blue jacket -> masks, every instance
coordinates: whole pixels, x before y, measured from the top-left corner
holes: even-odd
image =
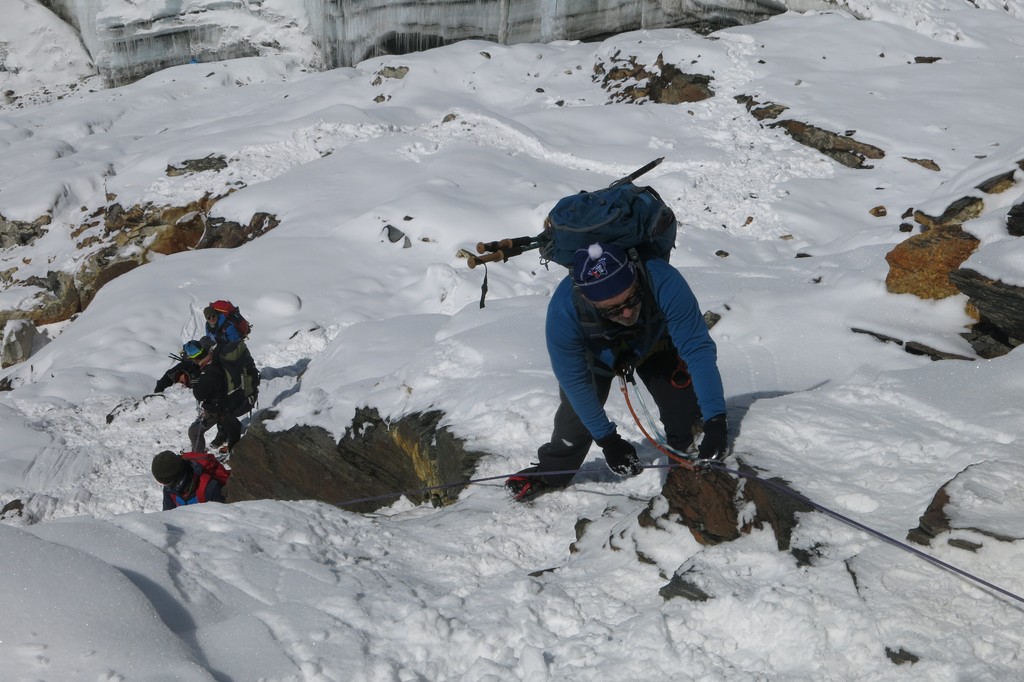
[[[680,272],[663,260],[653,259],[646,262],[650,291],[658,307],[663,314],[662,328],[649,337],[634,338],[625,344],[632,360],[639,360],[655,349],[656,343],[667,335],[688,368],[704,420],[726,413],[723,385],[717,365],[717,348],[711,337],[695,296]],[[572,277],[567,276],[558,286],[549,304],[546,325],[547,346],[554,374],[573,408],[593,437],[598,440],[616,432],[615,424],[609,420],[593,384],[591,370],[594,360],[608,368],[614,368],[617,353],[589,342],[574,301]],[[640,326],[650,315],[659,316],[646,305],[641,309]]]
[[[206,337],[212,340],[215,344],[222,345],[241,340],[243,338],[235,325],[229,321],[225,315],[221,313],[218,317],[216,324],[206,323]]]

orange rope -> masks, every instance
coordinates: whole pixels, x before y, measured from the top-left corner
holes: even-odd
[[[677,454],[663,446],[651,436],[644,427],[633,406],[629,396],[626,378],[624,375],[620,375],[620,389],[623,394],[628,408],[633,417],[635,422],[643,434],[652,445],[658,450],[680,464],[685,468],[691,470],[696,470],[697,466],[690,460]]]

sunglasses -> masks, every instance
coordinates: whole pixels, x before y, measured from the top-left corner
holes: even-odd
[[[607,319],[611,319],[622,316],[623,312],[627,309],[636,309],[642,302],[642,293],[638,288],[628,299],[617,305],[607,308],[603,308],[595,306],[600,316]]]

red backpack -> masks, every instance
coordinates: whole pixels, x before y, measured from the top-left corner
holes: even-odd
[[[247,338],[251,330],[251,325],[242,315],[237,307],[228,300],[218,300],[208,304],[218,312],[224,315],[226,320],[234,326],[242,339]]]
[[[231,470],[226,469],[221,462],[219,462],[213,454],[204,452],[188,452],[180,454],[185,461],[197,463],[202,467],[202,473],[213,478],[223,486],[227,483],[231,474]],[[200,486],[201,489],[206,486]]]

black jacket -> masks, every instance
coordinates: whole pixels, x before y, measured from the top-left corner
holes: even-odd
[[[154,390],[155,393],[160,393],[174,384],[179,382],[180,378],[183,374],[186,378],[184,385],[188,387],[197,379],[200,373],[200,368],[196,363],[188,359],[183,359],[171,368],[158,380]]]

